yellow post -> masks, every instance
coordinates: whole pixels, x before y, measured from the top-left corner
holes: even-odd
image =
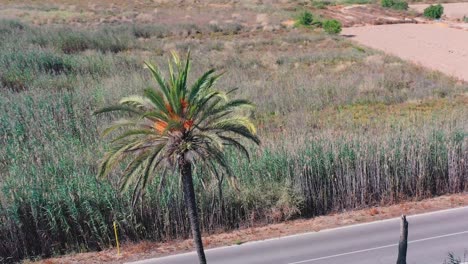
[[[119,256],[120,254],[120,249],[118,237],[117,228],[116,221],[113,222],[115,236],[116,240],[117,252]]]

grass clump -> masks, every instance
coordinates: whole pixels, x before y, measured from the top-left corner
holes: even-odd
[[[340,33],[342,29],[342,25],[341,24],[338,20],[333,19],[329,20],[324,20],[322,26],[325,32],[329,34],[338,34]]]
[[[170,33],[166,27],[161,25],[150,25],[144,24],[146,25],[134,24],[131,29],[133,34],[136,38],[150,39],[151,37],[162,38],[163,38],[170,35]]]
[[[424,10],[424,16],[431,19],[439,19],[442,17],[444,10],[443,6],[440,4],[436,4],[438,5],[431,5]]]

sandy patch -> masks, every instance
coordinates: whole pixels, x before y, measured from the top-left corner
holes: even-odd
[[[399,24],[397,25],[388,25],[345,28],[342,34],[348,36],[353,40],[370,47],[382,50],[386,52],[429,68],[436,70],[463,80],[468,81],[468,51],[467,47],[468,39],[468,31],[450,28],[437,24]]]
[[[461,19],[465,16],[467,16],[468,18],[468,2],[464,2],[466,3],[450,3],[442,4],[444,8],[444,16],[449,19]],[[431,5],[427,4],[416,4],[414,5],[410,5],[410,9],[412,9],[420,13],[423,13],[424,9]]]
[[[325,9],[320,9],[315,12],[325,17],[337,19],[342,23],[344,27],[371,25],[396,24],[411,23],[416,23],[415,17],[408,13],[400,12],[390,9],[382,8],[376,5],[357,5],[343,6],[338,5],[334,6],[329,6]]]

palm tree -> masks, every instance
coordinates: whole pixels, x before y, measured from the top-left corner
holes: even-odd
[[[184,196],[194,240],[200,263],[206,263],[199,223],[192,174],[192,168],[195,164],[215,173],[220,169],[232,177],[225,154],[226,146],[232,146],[248,156],[247,150],[242,143],[244,139],[260,144],[254,125],[242,109],[251,108],[252,104],[246,100],[228,100],[228,94],[212,88],[221,75],[217,75],[213,69],[206,72],[188,88],[187,80],[190,69],[190,52],[185,62],[181,62],[177,54],[172,52],[173,63],[169,62],[169,79],[165,79],[158,68],[150,63],[146,63],[158,85],[156,89],[151,88],[145,89],[142,96],[131,96],[121,99],[118,105],[103,108],[95,113],[118,112],[124,113],[125,118],[116,121],[102,132],[104,136],[112,132],[115,137],[110,148],[105,154],[99,169],[98,177],[106,177],[121,161],[129,161],[121,176],[121,192],[133,187],[133,205],[143,193],[146,185],[156,175],[156,171],[160,171],[160,183],[164,180],[166,169],[170,168],[178,171],[182,182]]]

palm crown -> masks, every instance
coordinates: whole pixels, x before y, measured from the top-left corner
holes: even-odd
[[[189,87],[187,83],[187,79],[190,68],[190,52],[185,62],[181,61],[176,53],[172,54],[173,63],[169,62],[169,79],[165,79],[158,68],[150,63],[146,63],[158,85],[158,89],[150,88],[145,89],[142,96],[131,96],[121,99],[118,105],[103,108],[95,113],[101,113],[115,111],[125,112],[127,117],[116,121],[102,132],[104,136],[112,132],[117,132],[115,138],[111,141],[112,145],[103,158],[98,174],[101,178],[107,176],[121,160],[132,157],[122,174],[121,189],[126,190],[130,186],[134,186],[133,197],[138,197],[158,168],[177,167],[181,158],[191,164],[200,164],[210,170],[216,171],[217,167],[224,169],[230,176],[230,171],[226,159],[224,149],[227,145],[233,146],[248,156],[248,152],[242,144],[241,139],[247,139],[259,144],[254,125],[241,109],[253,107],[248,100],[228,100],[228,93],[214,90],[213,86],[222,74],[215,74],[215,70],[208,70]]]

